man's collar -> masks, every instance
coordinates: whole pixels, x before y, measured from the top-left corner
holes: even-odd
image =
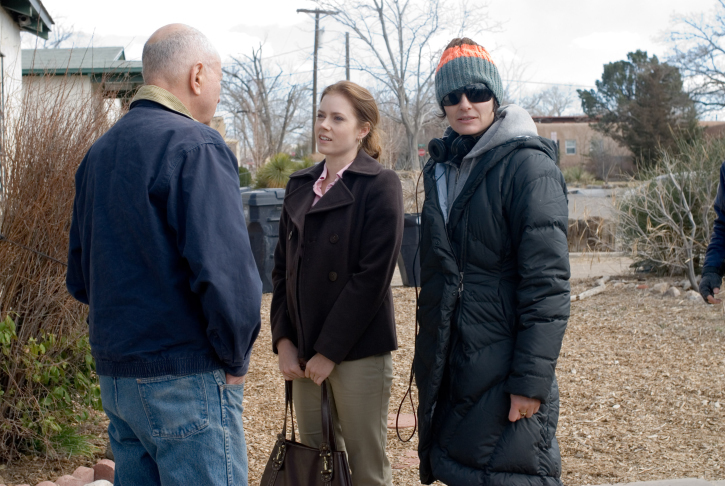
[[[132,100],[131,104],[137,101],[144,100],[148,100],[156,102],[169,109],[183,115],[196,121],[193,117],[191,113],[181,101],[174,95],[170,92],[160,87],[153,85],[143,85],[138,91]]]

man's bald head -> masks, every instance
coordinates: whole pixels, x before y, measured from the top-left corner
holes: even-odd
[[[171,86],[184,81],[193,65],[198,62],[208,64],[220,62],[220,57],[217,51],[204,34],[189,26],[182,24],[170,24],[159,29],[149,38],[143,48],[142,61],[143,76],[145,84],[163,84]]]

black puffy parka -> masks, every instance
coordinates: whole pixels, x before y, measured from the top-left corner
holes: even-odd
[[[497,122],[499,138],[522,116],[526,130],[482,152],[475,148],[469,153],[474,159],[462,189],[450,206],[446,222],[440,163],[429,161],[424,169],[425,199],[421,220],[421,290],[418,312],[420,331],[417,337],[414,366],[419,395],[419,448],[421,481],[427,485],[438,479],[449,486],[560,485],[561,459],[555,435],[560,405],[555,370],[570,310],[569,268],[567,238],[568,211],[565,181],[555,163],[555,144],[532,133],[533,122],[520,108],[508,106]],[[511,393],[541,400],[541,407],[533,417],[512,423],[508,419]]]

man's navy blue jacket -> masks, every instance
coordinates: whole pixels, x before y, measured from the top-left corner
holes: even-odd
[[[68,290],[77,300],[90,305],[89,320],[90,341],[98,375],[141,377],[204,372],[222,368],[236,377],[247,373],[252,346],[260,329],[261,282],[252,254],[242,208],[236,159],[216,130],[152,101],[134,101],[129,112],[90,148],[78,170],[69,248]]]
[[[722,276],[725,271],[723,264],[725,260],[725,163],[721,166],[720,173],[720,181],[714,205],[714,209],[716,214],[716,219],[714,223],[712,236],[706,254],[704,265],[703,274],[710,270],[714,271]]]

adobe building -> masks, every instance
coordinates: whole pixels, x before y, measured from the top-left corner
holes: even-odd
[[[559,160],[561,169],[579,166],[587,167],[591,162],[591,157],[601,153],[606,153],[616,157],[623,170],[632,170],[632,153],[612,139],[598,132],[591,126],[596,120],[586,116],[533,116],[538,135],[552,140],[559,145]]]

